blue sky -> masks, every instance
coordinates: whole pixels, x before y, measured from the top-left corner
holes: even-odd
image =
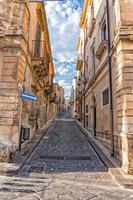
[[[79,34],[79,22],[81,13],[82,5],[83,0],[65,0],[64,2],[60,2],[56,1],[46,3],[46,10],[49,30],[52,49],[52,52],[54,60],[55,72],[55,82],[58,82],[65,90],[65,96],[69,96],[71,92],[71,88],[72,78],[75,76],[76,72],[75,70],[76,66],[76,59],[77,55],[76,54],[77,42]]]

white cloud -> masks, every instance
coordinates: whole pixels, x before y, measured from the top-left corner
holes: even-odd
[[[57,83],[65,89],[71,89],[71,83],[66,82],[66,81],[62,79],[58,81],[59,82]]]
[[[57,71],[61,77],[62,76],[63,76],[67,74],[68,71],[69,73],[69,69],[63,67],[59,67],[57,70]]]
[[[52,43],[52,48],[54,56],[55,57],[61,61],[66,61],[70,59],[75,58],[75,54],[77,42],[77,38],[79,33],[79,24],[80,12],[80,8],[75,9],[75,6],[79,6],[78,5],[77,1],[73,1],[67,0],[66,3],[58,2],[48,2],[46,6],[47,18],[48,18],[50,34],[51,39]]]
[[[69,74],[67,73],[74,70],[71,68],[75,68],[74,64],[70,65],[70,62],[75,62],[76,56],[76,49],[79,32],[79,22],[81,11],[80,4],[79,6],[78,0],[67,0],[63,3],[64,2],[51,1],[53,2],[47,2],[46,6],[46,10],[50,35],[52,46],[52,50],[53,56],[59,62],[55,62],[55,72],[59,74],[57,75],[63,76]],[[66,89],[70,88],[70,82],[69,86],[64,86],[64,90],[66,87]],[[62,64],[64,61],[65,65]],[[66,67],[69,65],[69,68]],[[62,83],[62,80],[59,81]],[[72,80],[68,81],[71,82],[71,81]]]
[[[65,63],[62,64],[61,63],[59,67],[58,68],[57,66],[55,71],[57,76],[60,76],[58,75],[63,76],[67,76],[65,75],[70,76],[68,75],[72,74],[72,66],[70,66]]]

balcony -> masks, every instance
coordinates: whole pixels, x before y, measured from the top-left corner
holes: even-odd
[[[79,54],[77,60],[77,70],[81,70],[81,69],[83,62],[83,54]]]
[[[45,82],[44,89],[44,93],[47,95],[51,94],[53,89],[53,81],[52,80],[48,80]]]
[[[102,40],[96,52],[96,56],[99,60],[100,59],[105,49],[107,48],[108,42],[107,40]]]
[[[50,98],[50,102],[54,102],[56,98],[56,93],[54,92],[52,92],[49,97]]]
[[[50,62],[49,55],[46,51],[45,42],[43,41],[39,41],[35,40],[33,41],[32,42],[32,63],[33,69],[37,76],[39,80],[44,79],[47,75],[48,77],[49,65]]]

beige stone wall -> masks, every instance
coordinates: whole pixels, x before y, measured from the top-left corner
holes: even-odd
[[[133,115],[133,61],[132,57],[133,51],[133,42],[131,38],[133,33],[132,29],[133,23],[133,12],[132,14],[133,6],[133,2],[129,0],[127,1],[122,0],[124,1],[120,1],[120,27],[117,31],[117,36],[115,41],[118,41],[115,43],[116,47],[116,53],[117,55],[116,60],[117,64],[116,71],[116,87],[117,103],[116,110],[117,108],[118,128],[118,133],[120,136],[120,141],[121,145],[120,154],[122,162],[122,166],[124,170],[125,171],[129,173],[133,173],[133,123],[132,119]]]
[[[110,149],[110,127],[109,108],[109,104],[105,106],[102,105],[102,91],[107,88],[109,87],[109,83],[107,67],[105,64],[103,71],[96,80],[94,84],[90,87],[88,89],[86,93],[86,106],[88,103],[88,129],[92,131],[93,134],[93,95],[95,96],[96,100],[96,114],[97,112],[96,119],[96,127],[97,137],[104,145]]]
[[[2,57],[1,55],[0,77],[0,114],[1,112],[0,119],[0,128],[1,142],[2,142],[8,145],[12,150],[18,146],[19,134],[19,120],[20,114],[19,110],[20,106],[19,93],[17,86],[17,79],[18,61],[20,53],[20,46],[21,40],[20,35],[23,31],[19,28],[22,26],[22,19],[21,22],[23,9],[23,4],[19,5],[20,4],[16,1],[17,2],[10,1],[10,3],[6,1],[1,1],[0,7],[1,7],[2,12],[0,22],[1,20],[1,37],[0,42]],[[20,11],[21,8],[21,13]]]
[[[48,35],[48,30],[46,24],[42,24],[42,20],[37,14],[37,8],[41,9],[36,3],[32,3],[24,4],[19,1],[12,1],[8,2],[3,0],[2,3],[0,1],[0,9],[4,7],[3,12],[0,17],[1,29],[0,35],[2,36],[0,39],[0,48],[1,46],[0,55],[0,138],[1,138],[0,142],[5,143],[10,150],[17,149],[19,144],[20,130],[22,124],[25,127],[29,127],[31,132],[30,138],[32,138],[36,131],[44,125],[48,119],[45,115],[46,115],[46,106],[44,102],[44,92],[43,81],[39,80],[34,70],[33,61],[33,40],[36,40],[37,23],[39,22],[42,28],[41,39],[44,41]],[[28,92],[31,94],[38,96],[39,100],[36,102],[21,100],[20,95],[22,91]],[[40,50],[44,52],[46,47],[43,42],[43,49]],[[42,62],[41,58],[37,63]],[[44,26],[46,30],[44,35]],[[9,14],[7,17],[7,13]],[[41,55],[43,55],[41,51]]]
[[[122,166],[125,171],[131,173],[132,173],[132,169],[133,165],[132,163],[133,159],[133,139],[132,141],[133,135],[133,120],[132,122],[133,114],[133,70],[132,72],[133,66],[133,61],[132,57],[133,47],[133,42],[128,39],[126,40],[120,40],[118,44],[117,45],[117,56],[116,77],[117,88],[116,86],[117,103],[116,110],[117,108],[118,128],[118,132],[120,136],[121,144],[120,154],[122,162]]]
[[[115,157],[119,160],[124,171],[128,173],[133,173],[133,57],[132,59],[133,51],[133,29],[132,31],[133,23],[133,1],[129,0],[125,1],[126,0],[117,0],[113,1],[109,1],[110,27],[110,31],[112,50],[112,66],[113,100],[114,124],[114,135]],[[109,86],[109,77],[108,64],[107,43],[101,51],[98,49],[102,48],[101,41],[101,30],[102,24],[106,21],[107,24],[106,9],[106,1],[103,0],[99,2],[96,0],[94,0],[94,15],[95,21],[89,21],[93,18],[90,18],[89,8],[87,9],[88,21],[87,21],[82,22],[82,32],[85,30],[87,25],[87,33],[85,39],[85,45],[86,52],[85,61],[88,65],[88,69],[86,69],[86,105],[88,104],[88,124],[88,128],[93,134],[93,94],[96,98],[96,108],[97,112],[96,121],[97,122],[96,131],[97,139],[101,141],[102,144],[110,150],[111,146],[110,123],[110,114],[109,105],[102,107],[102,91],[105,87]],[[92,76],[90,80],[89,78],[93,68],[92,55],[92,50],[93,46],[95,51],[95,63],[96,69],[95,76]],[[82,117],[84,114],[84,109],[83,94],[82,97]],[[81,70],[83,73],[84,64]],[[90,32],[90,26],[91,28],[91,35]],[[83,18],[87,20],[87,17]],[[83,85],[83,82],[80,83]],[[98,57],[97,55],[101,55]]]

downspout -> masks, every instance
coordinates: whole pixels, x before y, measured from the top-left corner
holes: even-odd
[[[114,123],[113,108],[113,95],[112,80],[112,55],[111,44],[110,29],[110,19],[109,6],[109,2],[110,1],[106,0],[107,17],[107,21],[108,37],[108,57],[109,73],[109,81],[110,97],[109,95],[110,101],[110,120],[111,136],[111,155],[113,158],[114,154]]]
[[[84,75],[84,101],[83,99],[84,103],[83,102],[84,105],[84,129],[86,125],[85,120],[86,122],[85,117],[86,117],[85,114],[86,109],[85,108],[86,101],[85,100],[85,26],[83,29],[84,38],[83,36],[84,40],[84,44],[83,55],[84,53],[83,57],[83,61]]]

